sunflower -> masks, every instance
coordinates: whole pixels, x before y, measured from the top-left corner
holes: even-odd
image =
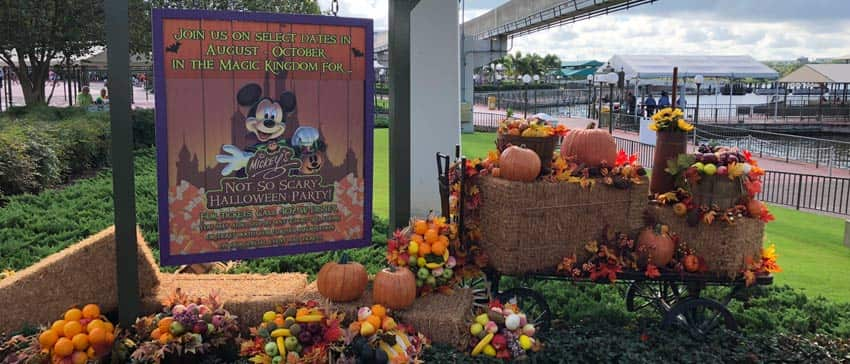
[[[681,130],[688,132],[693,130],[694,126],[683,119],[679,119],[677,123],[678,128]]]
[[[655,122],[651,123],[648,126],[650,130],[654,131],[658,131],[658,124]]]

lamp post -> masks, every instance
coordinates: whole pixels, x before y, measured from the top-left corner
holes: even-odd
[[[592,118],[591,106],[593,105],[593,92],[594,88],[593,85],[595,76],[592,74],[586,76],[588,87],[588,93],[587,112],[588,118]]]
[[[495,81],[497,89],[497,110],[501,110],[500,102],[501,100],[500,92],[501,90],[501,85],[502,75],[500,74],[496,74],[495,77]]]
[[[609,86],[609,133],[613,134],[614,125],[613,124],[613,93],[614,85],[618,83],[619,77],[617,73],[613,72],[609,72],[605,77],[607,82]]]
[[[535,86],[534,93],[534,113],[536,114],[538,111],[538,102],[536,92],[537,94],[537,86]],[[540,76],[536,73],[533,77],[534,85],[538,85],[540,80]]]
[[[703,84],[704,79],[702,75],[696,75],[694,78],[694,83],[695,81],[697,95],[696,96],[696,102],[694,118],[694,126],[693,143],[696,147],[697,143],[697,137],[699,113],[700,97],[700,89],[702,82]]]
[[[528,84],[532,81],[532,77],[528,74],[524,74],[522,77],[522,81],[524,85],[524,109],[523,107],[524,118],[527,118],[528,100],[527,94]]]

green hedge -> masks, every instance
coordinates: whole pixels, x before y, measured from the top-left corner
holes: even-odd
[[[76,177],[87,175],[109,164],[110,140],[110,125],[108,113],[90,113],[80,108],[62,108],[38,107],[36,108],[13,108],[0,115],[0,196],[27,193],[38,193],[48,188],[54,187]],[[152,110],[139,110],[132,113],[135,144],[139,147],[154,145],[154,118]]]

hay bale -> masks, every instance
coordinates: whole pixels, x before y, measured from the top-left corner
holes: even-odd
[[[161,302],[172,294],[178,288],[191,297],[205,297],[214,292],[218,292],[226,309],[239,318],[241,323],[251,326],[261,322],[262,314],[267,311],[274,309],[276,305],[302,301],[301,297],[307,284],[307,275],[302,273],[256,274],[170,274],[162,273],[161,282],[155,294],[142,301],[143,312],[148,314],[158,312],[162,309]]]
[[[0,282],[0,305],[4,311],[0,318],[0,332],[12,332],[20,329],[25,325],[47,324],[61,316],[69,307],[95,303],[99,304],[103,312],[117,310],[117,283],[114,227],[110,227],[98,233],[45,258],[33,265]],[[139,295],[145,297],[151,294],[159,283],[159,269],[151,252],[141,234],[137,230]]]
[[[470,289],[456,289],[452,295],[438,294],[432,294],[417,298],[409,309],[401,310],[396,310],[391,314],[401,322],[412,325],[419,331],[436,343],[451,345],[460,350],[466,350],[469,343],[468,325],[472,319],[473,296]],[[333,308],[345,313],[346,317],[355,318],[358,308],[372,305],[371,285],[363,295],[355,301],[343,303],[330,303],[319,295],[315,282],[306,287],[302,297],[305,301],[311,299],[323,302]]]
[[[693,227],[688,225],[685,218],[678,216],[668,207],[653,206],[648,208],[650,213],[654,214],[658,221],[669,226],[671,233],[677,234],[688,247],[694,250],[696,255],[705,258],[709,273],[734,278],[740,275],[742,270],[746,268],[746,259],[751,258],[756,261],[760,260],[763,244],[765,223],[757,219],[749,218],[739,218],[731,225],[724,222],[716,222],[710,225],[701,223]]]
[[[575,253],[582,256],[584,244],[591,240],[597,239],[604,226],[608,225],[616,231],[631,232],[643,226],[642,214],[647,202],[647,178],[643,178],[644,184],[633,186],[629,189],[619,189],[602,185],[586,188],[573,183],[535,182],[531,183],[517,182],[491,177],[481,177],[477,179],[481,197],[480,215],[481,245],[488,255],[491,267],[504,274],[519,274],[531,272],[553,272],[562,258]]]

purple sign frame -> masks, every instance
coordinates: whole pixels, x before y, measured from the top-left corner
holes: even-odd
[[[214,261],[246,259],[365,247],[371,244],[372,228],[373,136],[374,87],[373,56],[373,21],[369,19],[323,16],[204,10],[152,9],[152,15],[156,121],[158,215],[160,254],[161,265],[178,265]],[[365,45],[364,56],[366,65],[364,87],[363,173],[364,189],[362,238],[358,239],[307,244],[291,246],[258,248],[186,255],[170,255],[169,206],[168,196],[169,184],[166,90],[163,19],[224,20],[228,20],[314,25],[328,25],[362,27],[365,32]]]

